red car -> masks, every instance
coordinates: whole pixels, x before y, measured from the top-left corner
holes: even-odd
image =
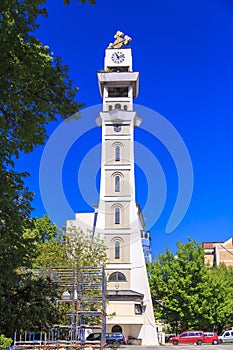
[[[202,331],[198,331],[193,330],[189,331],[186,331],[177,336],[172,336],[169,340],[170,343],[173,343],[173,345],[184,344],[189,344],[189,343],[193,344],[202,345],[202,344],[204,341],[204,332]]]
[[[206,343],[211,343],[215,345],[220,344],[220,340],[218,336],[215,332],[204,332],[204,338],[203,342]]]

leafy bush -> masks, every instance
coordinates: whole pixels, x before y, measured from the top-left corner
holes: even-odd
[[[11,345],[13,341],[11,338],[8,338],[3,335],[5,334],[1,334],[0,337],[0,349],[5,349],[10,346],[11,346]]]

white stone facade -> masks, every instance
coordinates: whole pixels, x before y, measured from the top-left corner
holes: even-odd
[[[120,331],[128,338],[134,338],[141,339],[143,345],[158,345],[158,341],[148,280],[141,238],[141,233],[144,229],[144,220],[139,206],[135,204],[134,150],[134,128],[139,126],[142,120],[133,109],[133,99],[137,96],[139,89],[139,72],[132,72],[132,56],[131,49],[105,49],[105,72],[98,73],[99,90],[103,99],[103,110],[96,119],[97,125],[102,128],[101,180],[99,204],[94,213],[88,213],[76,214],[76,219],[68,221],[68,226],[72,224],[83,229],[94,229],[94,233],[102,235],[108,248],[109,265],[107,267],[107,332]]]

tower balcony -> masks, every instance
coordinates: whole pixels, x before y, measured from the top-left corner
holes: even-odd
[[[126,87],[132,86],[133,88],[133,98],[136,98],[138,94],[139,90],[139,72],[99,72],[97,73],[99,89],[102,98],[103,97],[104,87],[105,86],[111,87],[128,86]]]

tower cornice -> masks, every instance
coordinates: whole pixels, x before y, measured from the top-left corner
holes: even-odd
[[[106,122],[114,123],[118,123],[127,122],[131,123],[133,120],[133,123],[134,127],[138,127],[141,124],[142,118],[137,115],[136,111],[128,111],[118,110],[114,110],[112,111],[104,111],[99,113],[99,115],[95,120],[98,126],[101,127],[104,121],[104,123],[108,123]]]

